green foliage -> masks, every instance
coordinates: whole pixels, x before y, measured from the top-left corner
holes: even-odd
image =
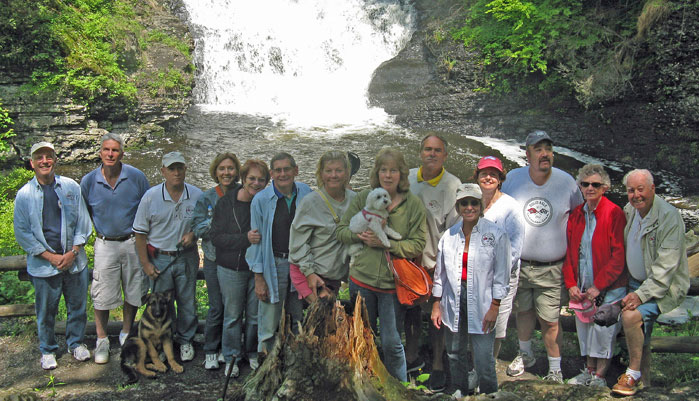
[[[463,26],[453,31],[452,36],[480,52],[480,60],[491,72],[488,79],[490,85],[501,91],[509,91],[517,81],[533,74],[543,76],[544,85],[550,86],[560,82],[571,67],[578,71],[588,67],[596,60],[594,54],[601,44],[603,48],[608,44],[610,35],[615,36],[616,27],[598,23],[592,15],[600,19],[604,18],[603,14],[595,15],[595,8],[580,0],[474,0],[466,2],[470,7]],[[618,18],[623,21],[627,27],[630,17]]]
[[[49,390],[49,397],[55,398],[57,394],[57,390],[56,387],[65,385],[67,383],[58,381],[56,377],[51,374],[45,376],[48,380],[44,387],[40,387],[34,388],[34,391],[39,392],[46,391],[44,390]]]
[[[11,150],[11,146],[8,145],[5,141],[10,138],[16,136],[12,127],[14,123],[12,119],[9,115],[7,110],[2,107],[2,103],[0,98],[0,154],[7,151]],[[0,160],[2,160],[1,156]]]
[[[147,42],[157,42],[162,43],[169,46],[177,49],[184,55],[189,59],[191,59],[190,49],[188,44],[169,35],[159,30],[153,30],[148,33],[147,38]],[[145,49],[146,43],[141,44]]]
[[[187,83],[186,79],[179,70],[169,67],[167,71],[158,73],[156,78],[152,80],[148,83],[149,89],[153,97],[160,95],[171,95],[173,94],[188,95],[191,90]]]

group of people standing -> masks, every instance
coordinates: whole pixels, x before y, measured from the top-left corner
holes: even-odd
[[[205,369],[216,369],[225,362],[227,375],[238,376],[243,359],[255,370],[270,350],[284,310],[295,328],[303,316],[304,303],[338,292],[343,281],[349,284],[350,298],[363,297],[371,327],[379,335],[384,364],[390,374],[402,381],[426,365],[419,355],[422,315],[428,313],[431,323],[429,339],[433,359],[429,388],[443,392],[448,381],[442,355],[446,352],[452,387],[460,393],[498,391],[495,364],[511,312],[516,311],[519,353],[506,372],[516,377],[535,363],[531,337],[538,320],[550,367],[546,379],[562,383],[558,320],[562,306],[574,306],[581,353],[588,358],[585,369],[569,383],[603,386],[615,339],[623,325],[629,347],[630,365],[612,390],[621,394],[633,394],[641,383],[640,366],[656,316],[677,306],[687,292],[689,281],[682,220],[677,210],[655,194],[652,176],[647,170],[632,170],[624,179],[630,201],[623,211],[603,195],[612,183],[601,165],[584,165],[576,179],[553,166],[553,141],[544,130],[528,134],[525,145],[528,165],[507,173],[498,157],[486,156],[479,160],[470,183],[463,183],[445,169],[448,141],[436,135],[427,135],[420,143],[421,166],[410,170],[401,151],[389,147],[379,150],[369,177],[370,187],[358,193],[350,190],[351,165],[347,152],[329,151],[322,154],[316,168],[316,191],[296,180],[299,168],[289,153],[276,153],[269,164],[253,158],[242,164],[234,153],[218,153],[208,169],[216,186],[204,192],[185,182],[187,164],[180,152],[170,152],[161,159],[164,182],[151,188],[142,172],[122,162],[124,144],[118,135],[105,134],[100,147],[102,165],[84,177],[81,184],[55,174],[56,154],[52,144],[41,142],[31,148],[31,164],[37,176],[18,192],[15,209],[15,236],[28,255],[28,271],[34,284],[42,368],[55,369],[57,346],[53,331],[58,300],[65,295],[68,317],[66,336],[69,350],[78,361],[91,358],[84,340],[88,279],[84,246],[94,225],[97,234],[92,289],[97,337],[94,353],[96,363],[107,363],[110,346],[105,327],[111,310],[124,304],[124,324],[118,341],[124,344],[145,291],[173,291],[177,305],[175,335],[183,362],[194,359],[193,339],[197,326],[195,293],[199,256],[197,242],[200,238],[209,305],[205,329]],[[393,257],[414,259],[434,276],[431,302],[411,307],[399,304],[390,263]],[[402,236],[386,247],[372,231],[352,233],[349,219],[362,210],[371,189],[384,188],[391,198],[385,223]],[[605,328],[590,321],[591,310],[619,303],[620,321]],[[361,250],[350,258],[347,250],[351,244],[362,244]]]

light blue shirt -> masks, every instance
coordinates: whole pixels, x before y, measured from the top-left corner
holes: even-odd
[[[484,334],[482,330],[483,319],[490,306],[493,299],[504,299],[509,290],[509,280],[511,269],[511,256],[510,243],[506,232],[494,223],[482,217],[472,231],[469,244],[467,284],[468,334]],[[441,297],[440,306],[443,324],[453,332],[457,332],[459,325],[461,281],[464,248],[466,239],[462,229],[461,220],[447,230],[440,240],[438,247],[437,262],[434,274],[434,284],[432,292],[434,297]]]
[[[51,277],[61,272],[39,255],[45,251],[56,252],[46,242],[43,233],[43,190],[35,177],[18,191],[15,201],[14,214],[14,229],[16,241],[27,252],[27,272],[34,277]],[[74,245],[85,245],[91,233],[91,227],[90,218],[79,185],[72,179],[56,175],[54,184],[54,188],[60,202],[61,214],[61,243],[64,250],[69,252]],[[67,270],[71,273],[81,272],[87,265],[87,259],[84,247],[81,247],[73,265]]]
[[[118,237],[131,234],[133,230],[132,227],[136,212],[141,199],[150,186],[144,173],[132,166],[122,163],[122,169],[113,189],[102,174],[101,166],[85,175],[81,181],[80,186],[97,233],[109,237]]]
[[[278,290],[278,284],[277,271],[272,246],[272,227],[278,199],[273,183],[255,195],[251,204],[251,230],[257,230],[261,235],[261,241],[257,244],[253,244],[247,249],[246,256],[246,260],[250,268],[253,273],[262,273],[268,288],[270,299],[270,303],[276,303],[280,301]],[[300,182],[295,182],[296,188],[296,205],[297,211],[302,198],[312,192],[309,186]]]
[[[132,228],[135,233],[147,235],[148,243],[161,250],[168,251],[175,251],[183,235],[191,231],[191,223],[196,202],[203,192],[196,187],[185,183],[184,189],[177,202],[172,199],[163,182],[151,188],[145,193],[139,205]]]
[[[586,224],[581,240],[579,252],[579,275],[577,284],[582,293],[594,285],[593,263],[592,244],[592,239],[596,226],[596,217],[594,213],[589,210],[589,205],[587,202],[583,207]]]

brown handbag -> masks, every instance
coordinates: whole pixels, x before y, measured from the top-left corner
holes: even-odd
[[[410,306],[420,304],[428,301],[431,293],[433,283],[431,278],[424,267],[410,260],[403,258],[391,257],[390,252],[385,252],[388,264],[392,271],[394,276],[397,296],[400,304]]]

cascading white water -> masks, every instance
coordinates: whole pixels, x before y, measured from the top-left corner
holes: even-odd
[[[193,28],[195,43],[195,61],[198,71],[194,98],[204,112],[229,112],[267,116],[275,120],[282,120],[288,125],[311,127],[379,123],[388,119],[383,110],[368,107],[366,92],[373,72],[382,62],[391,58],[405,45],[413,31],[413,13],[410,6],[399,0],[184,0]]]

